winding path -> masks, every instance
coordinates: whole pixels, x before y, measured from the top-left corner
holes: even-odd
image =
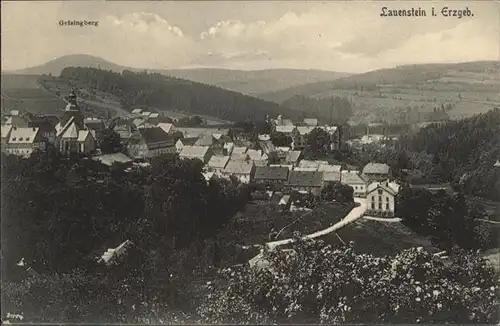
[[[349,224],[363,216],[367,209],[367,203],[366,199],[362,198],[355,198],[354,201],[360,205],[352,209],[342,220],[331,226],[325,229],[304,236],[303,239],[312,239],[323,236],[336,231],[346,225]],[[266,245],[269,249],[273,249],[279,246],[289,244],[294,242],[295,240],[291,238],[288,239],[280,240],[279,241],[267,242]]]

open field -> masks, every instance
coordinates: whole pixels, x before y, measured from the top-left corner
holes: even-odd
[[[405,249],[422,246],[427,250],[431,252],[436,252],[439,250],[432,246],[431,242],[425,238],[418,236],[406,227],[401,222],[383,222],[361,218],[337,231],[337,234],[333,233],[318,239],[324,240],[326,242],[335,245],[343,245],[343,242],[348,243],[353,240],[357,251],[365,253],[370,253],[376,255],[394,255]]]
[[[500,61],[485,61],[453,64],[432,64],[410,65],[387,69],[382,69],[325,82],[312,83],[274,92],[259,95],[261,98],[281,103],[295,95],[299,95],[316,98],[323,98],[333,96],[345,97],[351,101],[354,109],[353,121],[366,122],[381,119],[391,123],[394,118],[394,112],[408,108],[417,109],[422,113],[431,112],[433,108],[452,103],[453,107],[448,113],[451,119],[458,119],[485,112],[500,105]]]
[[[41,76],[25,75],[1,75],[1,99],[2,113],[11,110],[18,110],[22,112],[29,112],[35,114],[43,114],[60,115],[66,104],[64,100],[49,92],[42,87],[40,85],[38,81]]]

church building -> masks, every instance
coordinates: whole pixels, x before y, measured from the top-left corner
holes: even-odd
[[[68,103],[65,109],[62,117],[60,121],[56,126],[56,145],[60,152],[68,156],[70,153],[87,154],[94,152],[97,146],[97,142],[93,133],[85,127],[84,118],[77,103],[77,97],[74,91],[72,91],[68,97]]]

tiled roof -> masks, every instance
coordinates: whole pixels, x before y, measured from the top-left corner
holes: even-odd
[[[148,145],[151,144],[162,142],[171,142],[173,147],[174,141],[172,137],[161,128],[159,127],[154,127],[152,128],[141,128],[139,131],[141,135],[141,136]]]
[[[363,168],[362,173],[365,174],[389,174],[389,170],[390,170],[389,166],[387,164],[375,163],[369,163]]]
[[[106,154],[98,156],[93,157],[93,159],[100,162],[105,165],[109,166],[113,166],[111,165],[116,162],[119,163],[128,163],[132,162],[132,159],[126,155],[122,153],[113,153],[111,154]]]
[[[295,128],[295,126],[291,125],[280,125],[276,126],[276,132],[287,133],[292,133]]]
[[[246,153],[234,153],[234,151],[231,155],[231,160],[238,161],[245,161],[249,159],[249,155]]]
[[[328,165],[328,162],[326,161],[318,161],[306,160],[302,160],[298,163],[298,167],[303,168],[314,168],[318,169],[320,165]]]
[[[288,162],[295,163],[299,160],[302,152],[300,151],[292,150],[294,151],[289,151],[286,156],[285,160]]]
[[[323,172],[335,172],[339,173],[341,170],[341,165],[334,165],[324,164],[320,164],[318,168],[318,171]]]
[[[22,127],[20,128],[13,127],[10,134],[9,143],[20,144],[31,144],[35,140],[37,135],[39,131],[39,128]]]
[[[261,160],[262,158],[262,152],[261,150],[249,149],[246,154],[248,154],[249,159],[254,160]]]
[[[300,134],[301,135],[306,135],[312,132],[316,127],[310,126],[300,126],[296,128],[298,129],[297,130]]]
[[[258,166],[260,167],[267,166],[267,162],[268,164],[267,160],[253,160],[253,162],[256,167]]]
[[[186,158],[198,158],[202,160],[203,160],[205,156],[209,149],[209,147],[205,146],[184,146],[181,151],[180,156]]]
[[[323,174],[323,179],[325,182],[340,181],[340,172],[322,172]]]
[[[249,147],[245,147],[235,146],[233,149],[232,154],[243,154],[247,152],[248,148]]]
[[[77,141],[82,142],[84,142],[89,134],[90,134],[90,131],[88,130],[82,130],[78,131],[78,136]]]
[[[145,120],[138,118],[136,120],[135,118],[132,122],[135,126],[139,126],[145,123]]]
[[[183,127],[179,127],[175,126],[174,128],[177,132],[178,131],[182,132],[183,136],[187,138],[196,137],[201,137],[199,136],[204,133],[208,133],[212,134],[215,133],[219,134],[226,135],[229,133],[229,129],[225,128],[199,128]]]
[[[78,138],[78,130],[76,126],[76,123],[73,121],[65,130],[62,136],[62,138]]]
[[[10,132],[12,128],[12,125],[2,125],[1,128],[1,138],[3,139],[8,137]]]
[[[241,161],[235,161],[231,159],[226,166],[223,171],[224,173],[233,174],[249,174],[251,173],[254,166],[253,162]]]
[[[267,166],[265,167],[257,167],[255,173],[255,177],[253,177],[257,180],[261,179],[282,180],[286,181],[288,179],[289,169],[285,167],[273,167]]]
[[[165,132],[169,133],[171,130],[173,126],[173,124],[169,123],[159,123],[158,126],[159,127],[165,131]]]
[[[367,182],[362,176],[357,173],[355,173],[346,171],[341,173],[341,182],[347,184],[366,184]]]
[[[192,138],[182,138],[178,140],[185,146],[193,146],[196,142],[198,138],[194,137],[190,137]]]
[[[131,111],[133,112],[131,113],[136,114],[140,114],[142,110],[140,109],[135,109]]]
[[[149,118],[158,118],[159,117],[159,113],[151,113],[149,116]]]
[[[201,134],[198,139],[195,143],[196,146],[210,146],[214,143],[214,139],[212,134],[207,132]]]
[[[322,186],[323,182],[323,176],[321,172],[311,171],[291,171],[289,177],[288,183],[290,186],[309,187],[318,187]]]
[[[145,117],[149,117],[151,113],[152,112],[146,111],[144,112],[142,112],[141,115]]]
[[[213,168],[217,168],[224,169],[227,164],[230,158],[229,156],[212,156],[209,161],[208,164],[208,166]]]
[[[271,164],[268,166],[273,167],[284,167],[288,169],[290,172],[293,168],[293,165],[289,164],[291,165],[283,164]]]

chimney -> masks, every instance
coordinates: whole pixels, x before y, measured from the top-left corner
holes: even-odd
[[[36,131],[36,127],[33,127],[32,130],[35,131]]]

